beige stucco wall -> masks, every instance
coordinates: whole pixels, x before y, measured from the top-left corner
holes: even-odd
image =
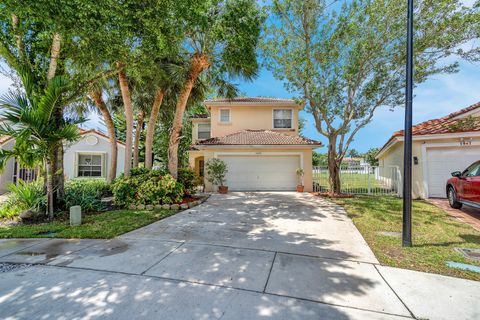
[[[252,106],[236,105],[231,107],[211,106],[211,129],[212,137],[218,137],[248,129],[255,130],[270,130],[290,135],[298,135],[298,113],[299,107],[295,106]],[[273,109],[293,109],[293,129],[273,129]],[[219,117],[220,109],[230,109],[231,122],[227,124],[221,123],[219,121]]]
[[[417,165],[412,164],[412,196],[415,198],[425,198],[425,191],[423,187],[423,168],[422,161],[423,161],[421,148],[422,144],[421,142],[413,142],[412,147],[412,157],[418,157],[419,161]],[[402,177],[403,177],[403,157],[404,153],[403,146],[403,142],[401,143],[397,143],[379,158],[379,165],[384,167],[393,166],[398,166]]]
[[[428,190],[425,190],[424,183],[424,174],[423,169],[424,161],[426,161],[422,152],[422,148],[423,144],[438,144],[451,143],[455,144],[460,143],[460,138],[440,138],[434,139],[414,140],[412,144],[412,157],[418,157],[418,165],[412,164],[412,196],[415,198],[428,198]],[[379,158],[379,166],[388,166],[393,165],[399,167],[403,177],[403,147],[404,149],[403,141],[399,141],[391,147],[383,154]],[[472,142],[476,143],[480,143],[480,137],[472,137]]]
[[[304,178],[304,184],[306,192],[310,192],[313,190],[312,169],[312,149],[285,148],[279,147],[281,148],[256,148],[253,150],[257,153],[280,152],[297,153],[301,153],[303,158],[303,168],[305,173]],[[190,151],[189,156],[189,163],[191,168],[195,168],[196,162],[198,161],[198,157],[203,156],[205,162],[214,157],[215,153],[236,152],[251,152],[253,148],[217,148],[213,149],[209,149],[200,151]],[[205,180],[205,190],[209,192],[213,191],[213,186],[209,182]]]

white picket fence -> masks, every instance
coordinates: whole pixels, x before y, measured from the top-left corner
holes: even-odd
[[[400,170],[398,166],[381,166],[360,165],[356,166],[345,166],[340,169],[341,185],[341,192],[351,194],[389,195],[401,196],[402,180]],[[313,187],[315,192],[324,192],[329,190],[329,172],[327,166],[313,167]]]

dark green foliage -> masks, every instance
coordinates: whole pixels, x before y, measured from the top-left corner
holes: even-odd
[[[379,151],[381,149],[377,148],[370,148],[364,155],[366,162],[372,166],[377,166],[379,165],[379,161],[375,157]]]
[[[111,194],[111,189],[109,183],[108,185],[104,179],[78,179],[76,180],[71,180],[66,182],[65,187],[65,202],[67,208],[77,205],[81,206],[83,212],[92,212],[101,211],[106,209],[105,205],[101,201],[102,198]]]
[[[314,151],[312,154],[312,165],[315,166],[327,166],[328,164],[327,154],[322,154]]]
[[[186,194],[189,194],[193,189],[196,185],[196,183],[198,180],[197,174],[192,169],[188,168],[181,168],[178,170],[178,174],[177,181],[179,182],[184,186],[184,190]]]
[[[222,186],[225,181],[225,177],[228,172],[228,170],[227,166],[225,162],[218,158],[212,158],[207,161],[205,165],[206,167],[206,173],[207,179],[210,183]]]
[[[129,178],[119,177],[113,184],[112,189],[116,204],[126,206],[133,204],[155,205],[158,204],[168,204],[181,202],[184,192],[183,185],[175,180],[172,176],[159,170],[151,170],[143,168],[137,168]]]
[[[43,186],[43,181],[36,181],[28,183],[21,180],[16,184],[11,183],[8,187],[10,194],[7,200],[0,205],[0,218],[12,218],[18,215],[25,210],[30,210],[38,212],[44,211],[46,206],[46,198]]]

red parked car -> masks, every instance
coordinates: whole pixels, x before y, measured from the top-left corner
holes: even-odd
[[[446,190],[449,203],[451,207],[459,209],[465,204],[480,209],[480,160],[471,165],[465,170],[463,172],[457,171],[451,173],[452,177],[447,181]]]

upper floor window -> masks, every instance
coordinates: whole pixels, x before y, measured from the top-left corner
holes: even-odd
[[[220,122],[223,123],[227,123],[231,122],[230,111],[230,109],[220,109]]]
[[[206,123],[199,123],[198,126],[198,135],[197,133],[198,139],[209,139],[211,136],[211,131],[210,124]]]
[[[293,119],[293,114],[292,109],[274,109],[273,112],[273,126],[274,128],[285,129],[290,129],[294,127],[292,127]]]

